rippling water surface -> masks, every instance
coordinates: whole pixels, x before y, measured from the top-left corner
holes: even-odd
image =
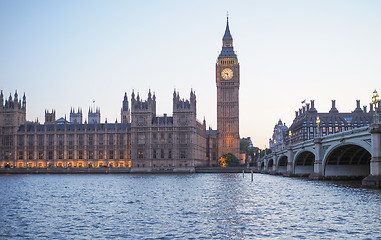
[[[0,175],[0,239],[190,239],[381,239],[381,191],[365,189],[339,183],[310,181],[301,179],[255,174],[253,183],[249,175],[235,174],[146,175],[134,175]]]

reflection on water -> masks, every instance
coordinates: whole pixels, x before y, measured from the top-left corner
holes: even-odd
[[[381,239],[381,191],[359,188],[357,182],[322,182],[255,174],[253,183],[247,175],[244,179],[241,174],[192,174],[188,175],[18,175],[0,176],[0,239],[24,238],[33,239],[95,239],[99,238],[122,239],[214,239],[296,239],[336,239],[340,238],[363,239]]]

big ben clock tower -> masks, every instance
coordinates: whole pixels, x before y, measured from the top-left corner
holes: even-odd
[[[239,122],[239,95],[240,77],[238,60],[233,48],[233,40],[229,29],[228,18],[225,32],[222,41],[223,43],[221,52],[217,60],[216,67],[217,104],[217,120],[218,142],[218,157],[221,157],[223,154],[230,153],[234,154],[239,159],[240,149]]]

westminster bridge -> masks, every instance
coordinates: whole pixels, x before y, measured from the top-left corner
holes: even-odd
[[[361,183],[366,186],[370,186],[381,187],[381,123],[376,123],[369,126],[354,129],[330,135],[316,137],[313,139],[289,145],[283,149],[264,156],[258,162],[258,168],[262,173],[279,174],[286,176],[307,176],[311,179],[351,178],[364,178]]]

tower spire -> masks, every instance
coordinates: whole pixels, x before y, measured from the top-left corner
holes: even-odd
[[[233,48],[233,40],[232,36],[230,32],[229,25],[229,21],[228,12],[227,14],[227,19],[225,32],[223,36],[222,41],[223,45],[222,46],[222,50],[218,58],[236,58],[236,55]]]
[[[223,40],[232,40],[232,38],[229,27],[229,15],[227,11],[227,22],[225,32],[223,38]]]

